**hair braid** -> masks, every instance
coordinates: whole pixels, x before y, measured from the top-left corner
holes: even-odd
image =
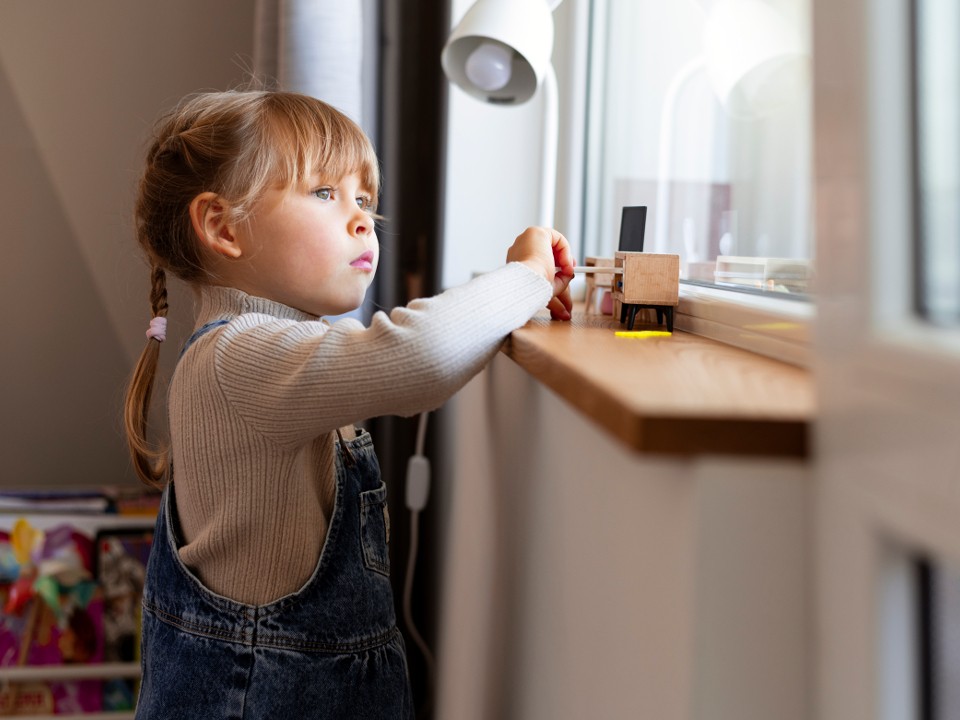
[[[135,369],[127,390],[125,406],[125,425],[128,444],[136,473],[145,484],[156,487],[162,487],[167,467],[167,448],[155,449],[147,440],[147,426],[161,343],[149,337]],[[151,273],[150,301],[154,317],[166,317],[168,309],[166,282],[166,274],[163,268],[155,264]]]
[[[158,265],[154,265],[151,274],[151,284],[150,301],[154,317],[166,317],[168,309],[166,281],[166,274],[164,269]]]

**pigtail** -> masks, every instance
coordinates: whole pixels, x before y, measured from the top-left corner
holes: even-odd
[[[156,449],[150,445],[146,436],[148,420],[161,343],[165,337],[165,325],[168,308],[165,271],[155,264],[151,274],[152,282],[150,296],[153,317],[147,335],[147,342],[137,364],[127,390],[125,405],[125,426],[128,444],[135,471],[143,483],[154,487],[162,487],[167,467],[167,448]]]

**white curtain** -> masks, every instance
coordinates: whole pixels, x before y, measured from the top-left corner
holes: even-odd
[[[254,72],[257,79],[279,89],[300,92],[320,99],[335,107],[359,124],[376,145],[377,97],[377,30],[379,23],[376,0],[256,0],[254,51]],[[377,307],[371,290],[364,306],[346,314],[327,318],[332,321],[342,317],[365,318]]]
[[[256,31],[254,47],[254,68],[257,78],[276,83],[280,88],[312,95],[336,107],[361,125],[365,126],[363,94],[364,45],[363,0],[256,0]]]

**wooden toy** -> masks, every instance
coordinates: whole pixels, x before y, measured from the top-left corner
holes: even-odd
[[[674,309],[679,301],[680,255],[616,251],[614,259],[614,272],[620,271],[613,287],[614,313],[619,306],[620,323],[627,322],[629,330],[633,330],[637,311],[643,308],[656,310],[658,326],[666,318],[668,331],[673,332]]]
[[[618,250],[628,252],[642,252],[644,247],[645,228],[647,212],[647,206],[623,206],[622,211]]]
[[[599,290],[601,294],[612,290],[614,273],[604,273],[593,271],[587,271],[585,278],[585,286],[586,290],[585,301],[585,310],[587,314],[595,312],[595,294]],[[584,270],[610,267],[614,267],[614,257],[601,257],[587,256],[585,260]]]

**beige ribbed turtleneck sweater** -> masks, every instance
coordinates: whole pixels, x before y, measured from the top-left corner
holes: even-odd
[[[214,592],[244,603],[262,605],[296,591],[309,579],[320,555],[334,501],[334,444],[337,428],[380,415],[412,415],[437,408],[487,364],[505,337],[545,306],[551,296],[550,284],[523,264],[513,263],[432,298],[417,300],[388,314],[377,312],[368,329],[353,319],[340,320],[332,325],[281,304],[222,287],[205,287],[200,290],[196,327],[221,318],[230,321],[199,338],[182,357],[171,381],[169,406],[177,507],[185,543],[179,550],[183,562]]]

